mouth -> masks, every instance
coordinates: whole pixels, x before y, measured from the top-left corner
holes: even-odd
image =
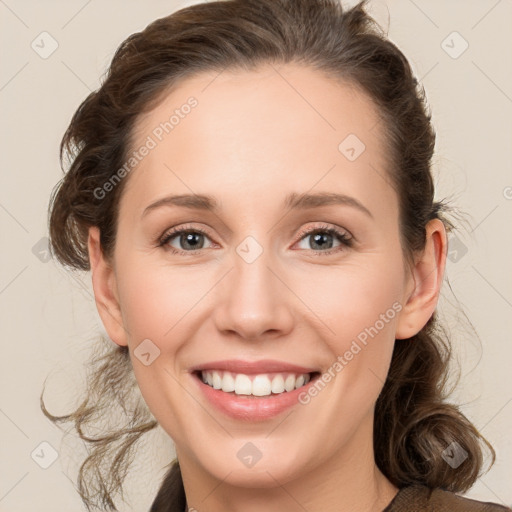
[[[320,372],[316,371],[305,373],[277,372],[254,374],[247,374],[221,370],[210,369],[206,370],[197,370],[191,373],[204,384],[214,389],[229,395],[244,397],[262,398],[285,394],[301,388],[314,381],[320,376]]]

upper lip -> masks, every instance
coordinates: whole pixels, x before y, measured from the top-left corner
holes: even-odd
[[[301,366],[277,360],[271,360],[247,361],[238,359],[236,360],[226,360],[212,361],[189,368],[191,372],[196,372],[206,370],[218,370],[229,371],[234,373],[253,374],[258,374],[276,372],[286,372],[300,374],[318,372],[319,370],[315,368]]]

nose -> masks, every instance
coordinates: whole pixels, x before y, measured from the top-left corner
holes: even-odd
[[[235,253],[234,266],[218,285],[214,322],[218,330],[224,335],[237,337],[250,341],[254,341],[283,336],[289,333],[293,328],[295,319],[293,313],[294,294],[286,284],[286,277],[282,268],[272,263],[264,251],[256,260],[249,263]]]

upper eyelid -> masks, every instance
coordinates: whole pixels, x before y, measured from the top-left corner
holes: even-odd
[[[350,231],[345,228],[340,227],[332,225],[324,224],[324,225],[313,227],[311,227],[299,230],[298,235],[301,236],[309,235],[317,231],[329,231],[340,232],[338,233],[348,236],[346,237],[352,239],[354,238]]]

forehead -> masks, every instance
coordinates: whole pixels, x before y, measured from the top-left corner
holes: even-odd
[[[122,201],[140,212],[150,202],[169,193],[202,193],[219,197],[223,203],[233,200],[247,208],[257,208],[248,198],[264,198],[268,203],[291,192],[320,191],[338,191],[356,196],[363,202],[380,202],[391,214],[393,194],[387,175],[387,155],[383,138],[383,126],[376,107],[366,95],[351,85],[330,79],[317,70],[296,65],[267,65],[253,71],[230,71],[202,73],[186,79],[164,96],[160,103],[149,112],[139,117],[134,129],[131,149],[136,151],[144,145],[151,147],[130,174]]]

